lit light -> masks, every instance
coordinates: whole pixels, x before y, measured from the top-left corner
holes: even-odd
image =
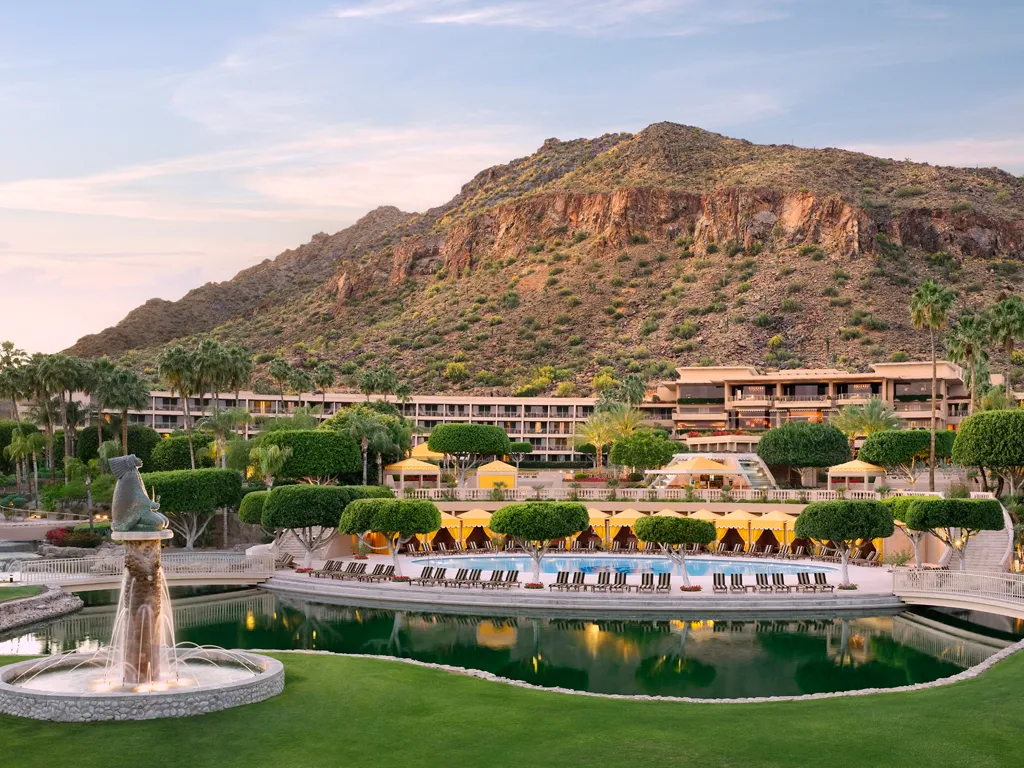
[[[168,690],[168,684],[164,683],[156,683],[151,686],[151,690],[155,692],[162,692]]]
[[[254,631],[256,624],[256,620],[253,612],[249,611],[246,616],[245,623],[246,629],[249,631]]]
[[[317,637],[317,634],[315,630],[313,630],[312,635],[312,639],[315,641]]]
[[[108,692],[111,690],[112,686],[110,682],[105,680],[96,682],[93,686],[93,690],[96,692]]]

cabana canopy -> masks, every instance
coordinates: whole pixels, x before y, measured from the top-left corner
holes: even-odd
[[[487,526],[493,514],[483,509],[474,509],[459,515],[459,519],[463,522],[464,525],[473,527],[480,526]]]
[[[518,471],[516,467],[499,460],[495,460],[481,466],[477,470],[478,487],[483,488],[494,488],[499,481],[504,488],[513,489],[517,487],[517,481]]]
[[[795,523],[796,517],[787,513],[776,510],[763,515],[753,521],[753,527],[758,528],[783,529],[785,527],[791,528]]]
[[[716,522],[721,519],[722,516],[706,509],[702,509],[688,515],[688,517],[692,519],[702,520]]]
[[[441,528],[451,528],[458,529],[462,524],[459,518],[448,513],[441,512]]]
[[[440,460],[444,458],[444,454],[429,450],[428,443],[424,442],[413,447],[409,454],[409,458],[424,460]]]
[[[587,511],[589,515],[589,521],[592,526],[604,525],[606,521],[610,518],[609,514],[595,508],[588,508]]]
[[[436,487],[441,488],[441,471],[439,467],[421,460],[412,458],[410,458],[385,466],[385,473],[392,475],[398,474],[399,478],[399,489],[404,491],[406,475],[410,475],[420,477],[424,475],[433,475],[436,479]]]
[[[680,518],[687,516],[674,510],[670,509],[662,509],[653,516],[670,517],[678,517]]]
[[[733,475],[744,474],[741,470],[731,468],[726,465],[711,459],[697,456],[670,465],[662,469],[656,470],[647,470],[646,474],[661,474],[718,475],[728,474]]]
[[[854,460],[830,467],[828,473],[828,481],[829,487],[835,482],[843,482],[848,489],[853,478],[858,484],[868,485],[873,479],[885,478],[886,472],[884,467],[858,460]]]
[[[631,526],[637,520],[646,516],[646,515],[634,509],[627,509],[612,516],[608,521],[610,525],[617,526]]]

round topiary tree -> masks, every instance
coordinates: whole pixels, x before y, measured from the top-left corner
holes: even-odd
[[[340,519],[339,532],[363,536],[364,532],[380,533],[386,540],[389,553],[393,558],[395,576],[401,578],[401,566],[398,554],[400,548],[418,534],[430,533],[439,529],[441,524],[440,510],[431,502],[424,500],[396,499],[379,498],[354,501],[347,506]]]
[[[801,513],[795,523],[794,529],[796,537],[814,539],[821,542],[831,541],[838,547],[841,557],[841,586],[850,587],[848,568],[849,555],[858,540],[885,538],[893,534],[894,527],[892,511],[879,501],[824,501],[808,504]]]
[[[145,468],[154,472],[166,472],[190,469],[192,464],[188,436],[172,436],[163,439],[152,448],[150,465]],[[213,467],[213,457],[206,449],[211,439],[207,435],[197,434],[193,438],[193,449],[195,450],[197,466],[206,468]]]
[[[999,487],[996,491],[997,497],[1001,495],[1004,481],[1009,485],[1011,494],[1016,494],[1024,469],[1024,409],[1015,408],[1008,410],[986,411],[972,415],[962,421],[956,433],[952,451],[952,461],[963,466],[981,468],[984,482],[986,468],[993,471],[999,476]]]
[[[270,491],[262,490],[264,491],[252,491],[244,495],[239,505],[238,516],[240,522],[259,526],[262,526],[262,519],[263,511],[266,499]],[[275,533],[269,530],[268,533]]]
[[[911,505],[917,502],[925,503],[938,499],[938,497],[930,496],[890,496],[882,501],[892,512],[894,520],[904,523],[904,530],[905,534],[911,542],[913,548],[916,568],[920,569],[922,565],[919,547],[925,535],[930,532],[928,528],[919,530],[911,526],[914,521],[908,521],[908,513]]]
[[[310,484],[324,485],[335,481],[342,475],[358,472],[361,466],[361,452],[355,441],[346,435],[332,430],[281,430],[268,433],[262,440],[261,446],[276,446],[282,450],[291,449],[290,454],[278,474],[279,478],[298,479]]]
[[[584,504],[566,502],[531,502],[502,506],[492,516],[488,525],[492,531],[513,537],[518,540],[533,561],[533,584],[540,584],[541,561],[552,541],[577,534],[589,528],[589,515]]]
[[[660,545],[662,552],[671,560],[681,566],[683,585],[690,588],[690,583],[685,564],[685,546],[695,544],[706,545],[715,539],[716,533],[714,523],[707,521],[667,516],[661,517],[654,515],[637,519],[632,530],[639,540]]]
[[[922,467],[927,466],[930,454],[930,430],[885,430],[868,436],[858,454],[858,459],[884,467],[889,472],[896,472],[902,475],[913,488],[916,484],[917,476]],[[936,432],[936,458],[948,459],[951,455],[955,434],[947,431]]]
[[[802,468],[820,468],[833,466],[850,460],[851,454],[847,439],[837,427],[827,423],[787,422],[782,426],[770,429],[761,436],[756,452],[766,464]]]
[[[533,452],[533,447],[531,443],[527,442],[510,442],[510,449],[507,454],[518,469],[522,460]]]
[[[511,452],[511,444],[507,435],[501,427],[479,424],[459,424],[439,424],[432,431],[428,440],[428,448],[433,451],[444,454],[450,458],[455,468],[458,484],[463,487],[467,470],[487,458],[504,456]]]
[[[141,475],[145,487],[158,498],[161,513],[167,515],[171,529],[184,538],[186,549],[193,549],[195,543],[205,530],[217,509],[237,507],[241,497],[241,476],[236,471],[215,469],[201,469],[146,473]]]
[[[916,499],[908,506],[906,524],[916,530],[927,530],[944,542],[958,558],[961,571],[966,569],[966,553],[969,540],[984,530],[1001,530],[1006,526],[1001,503],[994,499],[951,499]]]
[[[324,486],[304,485],[279,486],[272,489],[264,501],[261,522],[264,529],[270,531],[280,531],[291,530],[305,551],[304,567],[311,567],[313,554],[316,550],[329,544],[339,532],[338,528],[342,515],[349,504],[358,499],[392,497],[390,489],[374,486]]]
[[[647,469],[656,469],[665,466],[679,450],[679,444],[656,435],[648,430],[640,430],[614,442],[609,455],[609,463],[628,467],[637,472],[642,472]]]

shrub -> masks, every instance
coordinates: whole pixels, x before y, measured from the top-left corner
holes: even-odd
[[[329,429],[315,430],[281,430],[268,433],[263,440],[263,445],[275,445],[281,448],[290,448],[292,453],[277,477],[292,479],[308,479],[323,482],[361,471],[362,453],[355,440],[340,432]]]
[[[237,507],[241,498],[241,475],[234,470],[203,469],[147,473],[141,475],[144,485],[159,497],[161,513],[167,515],[172,529],[184,538],[186,549],[191,549],[198,538],[206,528],[215,511],[222,507]]]
[[[619,439],[614,442],[609,454],[609,460],[614,464],[640,470],[660,468],[668,463],[674,454],[679,451],[679,443],[658,436],[647,430],[640,430],[630,435]],[[638,479],[643,479],[642,473]]]
[[[1002,530],[1005,525],[1002,507],[996,499],[973,499],[948,498],[944,499],[930,499],[926,502],[916,500],[910,504],[906,514],[906,527],[921,531],[930,531],[957,555],[961,571],[966,567],[966,550],[970,539],[983,530]]]
[[[990,468],[1005,475],[1012,483],[1024,465],[1024,409],[988,411],[974,414],[963,420],[956,434],[951,453],[952,460],[961,466]]]
[[[756,450],[758,454],[767,464],[800,467],[828,467],[850,460],[850,449],[847,439],[840,430],[830,424],[802,422],[789,422],[781,426],[771,429],[763,434]]]
[[[249,524],[260,525],[262,521],[263,510],[269,491],[263,490],[248,492],[242,499],[239,506],[238,517],[240,521]]]
[[[689,339],[694,337],[699,331],[699,325],[693,321],[688,320],[676,326],[672,329],[672,335],[677,338],[684,339]]]
[[[872,434],[867,438],[858,455],[864,461],[882,466],[889,470],[900,472],[910,484],[914,485],[919,469],[927,463],[930,453],[930,434],[928,430],[913,429],[909,430],[885,430]],[[947,431],[937,431],[936,436],[936,459],[949,458],[952,452],[955,434]]]
[[[63,543],[59,546],[86,548],[95,548],[104,542],[104,536],[98,533],[89,533],[87,530],[82,532],[75,532],[67,533],[63,539]]]
[[[440,510],[431,502],[424,500],[377,498],[352,501],[343,511],[338,526],[340,533],[362,536],[368,532],[378,533],[384,536],[394,560],[396,576],[402,576],[400,562],[397,556],[399,549],[417,534],[423,534],[438,530],[441,524]]]
[[[755,318],[753,322],[757,327],[764,328],[772,327],[777,319],[772,315],[761,311]]]
[[[147,426],[136,424],[130,424],[128,428],[128,453],[136,455],[147,469],[152,467],[152,450],[164,440],[157,431]],[[76,457],[86,462],[98,457],[97,434],[95,427],[78,430],[76,441]],[[120,440],[120,430],[115,431],[108,424],[104,424],[102,428],[104,441],[114,439]],[[172,468],[182,469],[188,468],[186,443],[186,465]],[[197,467],[198,465],[198,448],[197,450]]]
[[[900,198],[906,198],[924,195],[928,192],[924,187],[918,186],[908,186],[898,189],[895,193],[895,197]]]
[[[187,470],[191,468],[188,440],[187,436],[172,436],[163,439],[152,449],[150,463],[145,467],[155,472],[168,472],[182,470]],[[196,468],[213,467],[213,458],[209,454],[208,448],[210,441],[210,437],[196,432],[193,436],[193,448],[195,455]]]
[[[790,312],[798,311],[800,308],[800,304],[797,300],[790,298],[786,298],[781,301],[780,307],[781,311]]]

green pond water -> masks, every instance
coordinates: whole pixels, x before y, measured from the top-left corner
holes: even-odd
[[[216,592],[208,590],[172,590],[178,641],[245,649],[310,649],[343,653],[388,655],[481,670],[542,686],[610,693],[722,698],[792,695],[906,685],[947,677],[975,664],[1023,636],[1019,621],[981,614],[922,610],[893,616],[746,621],[724,620],[677,620],[635,621],[473,616],[397,611],[304,601],[259,590]],[[84,593],[88,605],[80,613],[0,639],[0,654],[56,653],[94,649],[110,640],[114,593]]]

